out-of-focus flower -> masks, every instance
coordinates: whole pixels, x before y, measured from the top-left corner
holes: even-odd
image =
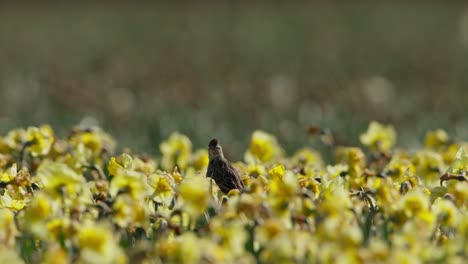
[[[2,245],[0,247],[0,263],[17,264],[21,264],[25,263],[17,253],[16,251]]]
[[[344,164],[348,165],[348,170],[341,172],[350,179],[349,184],[350,187],[356,189],[360,188],[362,186],[364,179],[363,174],[366,167],[366,158],[364,154],[361,149],[353,147],[341,147],[336,150],[337,161]]]
[[[421,213],[426,213],[429,209],[429,200],[427,195],[422,192],[418,190],[412,190],[403,196],[398,205],[398,208],[402,210],[405,214],[407,218],[411,218]]]
[[[409,264],[418,264],[423,262],[414,254],[405,250],[395,249],[392,253],[389,258],[391,260],[396,262],[394,263]]]
[[[191,155],[189,164],[197,171],[203,170],[207,168],[208,166],[209,160],[208,151],[205,149],[199,149]]]
[[[74,171],[65,164],[47,160],[42,163],[38,169],[37,176],[40,181],[43,185],[44,191],[56,199],[60,199],[64,196],[68,197],[78,195],[81,191],[84,186],[85,178]]]
[[[155,158],[131,152],[110,158],[105,137],[97,130],[75,130],[69,139],[57,139],[47,154],[44,150],[48,143],[41,135],[40,127],[14,130],[0,140],[0,259],[0,263],[22,261],[14,252],[19,252],[26,262],[61,263],[123,263],[127,262],[186,263],[253,263],[257,262],[300,263],[304,262],[337,263],[365,263],[401,261],[411,263],[441,261],[452,263],[464,263],[462,252],[467,252],[468,217],[466,212],[468,205],[468,160],[467,143],[446,141],[439,132],[429,133],[425,149],[412,151],[399,150],[383,153],[371,153],[368,157],[360,148],[336,147],[337,164],[324,166],[319,154],[310,148],[301,149],[291,158],[284,157],[274,137],[268,134],[253,135],[251,145],[246,154],[246,162],[235,163],[246,186],[245,191],[233,190],[223,196],[204,174],[207,162],[206,149],[192,153],[190,140],[179,135],[167,141],[166,163],[168,170],[158,171]],[[369,145],[372,150],[389,151],[393,143],[382,149],[382,141],[389,140],[388,132],[370,127],[368,133],[373,135]],[[18,153],[25,148],[31,154],[21,163]],[[444,171],[448,182],[441,186],[439,180]],[[101,168],[107,165],[112,178],[104,175]],[[19,172],[16,164],[26,164]]]
[[[25,129],[15,129],[10,131],[9,131],[7,135],[3,138],[3,144],[5,148],[9,148],[4,152],[9,152],[13,150],[19,151],[24,145],[27,141],[27,133]]]
[[[389,151],[394,145],[396,141],[396,132],[393,126],[386,126],[374,121],[370,123],[370,124],[366,133],[365,133],[360,136],[360,140],[363,145],[368,146],[371,150],[378,151],[383,151],[381,152]]]
[[[249,163],[255,163],[259,161],[262,162],[268,162],[273,160],[279,157],[283,153],[275,137],[274,136],[263,131],[257,130],[252,135],[249,148],[245,155],[245,160]]]
[[[57,264],[66,263],[70,262],[68,254],[58,245],[56,244],[54,245],[50,245],[47,249],[42,260],[42,263],[47,264]]]
[[[227,250],[208,239],[197,238],[193,233],[186,233],[172,240],[160,242],[156,246],[156,254],[160,261],[164,263],[201,263],[207,261],[215,263],[220,263],[233,262],[233,259],[229,259],[228,252]]]
[[[33,156],[46,155],[48,154],[54,141],[54,134],[52,128],[48,125],[44,125],[40,127],[29,127],[27,131],[26,130],[27,136],[27,141],[30,145],[29,150]]]
[[[464,148],[468,147],[468,145],[465,143],[461,144],[450,144],[445,151],[444,150],[441,154],[446,165],[450,165],[456,158],[457,154],[461,147],[465,147]]]
[[[199,251],[199,242],[196,236],[192,233],[187,233],[171,241],[164,241],[157,244],[156,250],[158,258],[160,258],[161,262],[168,263],[198,263],[201,257],[202,252]]]
[[[255,237],[258,239],[259,243],[264,244],[273,239],[277,236],[284,232],[287,228],[282,220],[277,218],[270,218],[272,219],[267,219],[256,231]]]
[[[55,215],[57,210],[58,202],[53,201],[49,196],[42,192],[38,192],[35,196],[26,209],[24,218],[27,224],[27,229],[40,238],[45,239],[48,237],[47,230],[47,222],[51,220]]]
[[[44,193],[41,192],[36,195],[27,208],[25,216],[28,222],[33,222],[44,221],[48,219],[48,218],[52,216],[53,208],[49,199]]]
[[[279,215],[285,216],[285,214],[289,213],[288,211],[290,204],[291,199],[295,196],[298,191],[299,187],[298,181],[296,175],[290,171],[286,171],[283,176],[280,177],[279,175],[271,178],[269,182],[269,194],[271,201],[271,205],[275,212]]]
[[[284,165],[280,164],[281,165],[278,165],[269,170],[268,175],[273,179],[282,179],[285,173],[285,169]]]
[[[257,178],[257,177],[263,175],[264,177],[267,173],[267,172],[264,165],[259,164],[249,164],[247,168],[247,174],[252,177]]]
[[[161,165],[165,170],[169,171],[173,170],[175,166],[183,170],[187,167],[192,149],[192,144],[189,138],[182,134],[176,132],[171,134],[169,138],[165,141],[160,144],[160,150],[163,155]]]
[[[377,203],[383,212],[388,213],[394,205],[401,197],[398,189],[396,189],[391,179],[387,177],[383,179],[377,178],[375,179],[380,183],[376,186],[376,193],[375,198],[376,196]],[[368,186],[373,186],[370,181]]]
[[[302,148],[295,153],[292,158],[292,162],[294,166],[300,166],[298,165],[307,166],[305,165],[316,167],[322,167],[323,165],[323,161],[320,155],[317,151],[307,148]]]
[[[148,222],[150,212],[149,208],[145,202],[132,199],[131,195],[125,194],[118,196],[115,200],[112,207],[113,211],[113,219],[118,226],[124,228],[131,226],[134,227],[144,227]]]
[[[181,183],[178,190],[181,198],[182,198],[184,203],[184,207],[190,215],[195,216],[201,215],[207,207],[211,195],[209,192],[209,181],[207,178],[198,176],[192,176],[190,177],[186,177]]]
[[[443,199],[438,198],[434,203],[431,208],[434,213],[440,222],[443,226],[451,227],[455,227],[458,223],[460,219],[460,214],[457,208],[453,202]]]
[[[212,231],[211,235],[212,239],[218,243],[222,247],[227,249],[230,253],[236,257],[240,257],[244,252],[244,247],[247,240],[247,232],[243,225],[240,221],[232,220],[234,221],[224,221],[218,218],[214,219],[210,223],[210,227]]]
[[[71,238],[76,233],[76,229],[72,222],[73,221],[69,219],[71,218],[62,217],[58,217],[47,222],[47,231],[49,238],[58,241],[61,239],[66,238]]]
[[[366,166],[366,158],[364,154],[361,149],[353,147],[339,147],[336,151],[336,157],[338,162],[344,164],[348,165],[348,173],[353,177],[357,177],[361,175]]]
[[[459,174],[463,172],[463,171],[467,172],[468,170],[468,153],[463,145],[458,151],[455,156],[454,160],[447,171],[447,172],[455,174]]]
[[[128,170],[124,170],[120,169],[110,182],[109,192],[113,198],[118,194],[123,193],[129,193],[133,199],[142,201],[145,198],[150,195],[151,189],[147,181],[147,177],[142,173],[134,171]]]
[[[439,149],[443,148],[447,145],[449,141],[449,137],[446,131],[441,129],[438,129],[434,131],[429,131],[426,135],[424,143],[425,147],[438,150]]]
[[[348,211],[352,207],[352,203],[349,196],[348,192],[342,188],[336,188],[331,191],[323,192],[322,196],[323,200],[320,205],[320,212],[329,217],[334,217]]]
[[[398,157],[393,157],[392,159],[383,170],[385,176],[389,176],[395,179],[399,179],[404,178],[405,174],[409,174],[413,175],[415,172],[415,168],[413,164],[408,160],[406,159],[402,159]]]
[[[156,171],[157,167],[157,163],[156,160],[147,158],[138,158],[134,157],[133,160],[132,165],[133,163],[133,169],[136,171],[144,173],[146,175],[148,175]]]
[[[11,210],[4,208],[0,208],[0,244],[10,247],[14,247],[16,240],[16,236],[18,235],[18,231],[15,222],[14,218],[14,214]]]
[[[448,193],[452,194],[454,199],[454,201],[459,208],[466,208],[466,205],[468,205],[468,182],[458,182],[457,184],[451,185],[448,186]]]
[[[433,151],[423,150],[425,151],[420,151],[415,154],[412,159],[412,163],[416,169],[415,173],[423,179],[434,182],[438,180],[444,167],[444,164],[441,155],[438,153]]]
[[[99,224],[95,224],[93,225],[86,225],[80,228],[77,238],[80,251],[79,260],[84,263],[127,263],[125,256],[121,250],[111,229],[105,225]]]
[[[83,144],[87,149],[91,150],[94,155],[99,155],[104,151],[109,153],[113,153],[115,149],[116,144],[113,138],[108,134],[98,127],[94,127],[89,129],[80,129],[78,128],[73,130],[71,135],[69,141],[73,146],[77,146]]]
[[[84,167],[92,163],[93,158],[93,154],[94,155],[92,150],[88,148],[86,148],[84,144],[79,144],[77,145],[72,148],[70,153],[66,153],[64,156],[59,157],[56,161],[58,162],[62,162],[68,165],[69,167],[77,172],[83,172]]]

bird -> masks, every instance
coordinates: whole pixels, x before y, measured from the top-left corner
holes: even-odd
[[[222,148],[217,139],[213,139],[209,142],[208,149],[209,159],[209,163],[206,176],[214,180],[220,189],[224,194],[228,194],[232,190],[236,189],[241,193],[245,190],[245,186],[243,182],[237,169],[232,166],[229,162],[224,156]]]

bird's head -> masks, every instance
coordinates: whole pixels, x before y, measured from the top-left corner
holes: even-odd
[[[220,142],[216,139],[212,139],[209,144],[208,147],[208,151],[210,160],[217,157],[224,157],[223,154],[222,148],[219,143]]]

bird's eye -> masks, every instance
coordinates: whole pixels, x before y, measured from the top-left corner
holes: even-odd
[[[216,150],[220,150],[222,148],[220,146],[216,146]]]

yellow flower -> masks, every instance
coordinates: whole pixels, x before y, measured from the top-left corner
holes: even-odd
[[[256,160],[263,162],[267,162],[271,161],[281,155],[282,151],[275,137],[263,131],[257,130],[252,134],[250,145],[248,150],[245,155],[245,160],[249,163],[255,163]]]
[[[318,182],[313,178],[307,175],[302,175],[298,174],[298,182],[300,186],[300,187],[305,188],[311,191],[314,195],[314,197],[318,197],[318,196],[320,193],[320,183]]]
[[[88,165],[93,158],[93,153],[91,149],[87,148],[86,148],[84,144],[80,143],[72,148],[70,153],[67,153],[63,156],[61,156],[55,161],[60,162],[58,161],[63,162],[76,171],[79,172],[83,171],[83,166]]]
[[[207,206],[209,202],[211,196],[209,192],[209,182],[207,178],[198,176],[191,176],[185,178],[181,183],[178,190],[180,195],[184,202],[184,206],[188,213],[193,216],[197,216],[203,213]]]
[[[396,141],[396,132],[393,126],[385,126],[377,122],[372,121],[369,126],[367,132],[361,135],[360,138],[361,143],[366,146],[375,151],[383,151],[381,152],[389,151],[394,145]]]
[[[100,155],[104,151],[109,153],[113,153],[115,148],[116,144],[113,138],[98,127],[94,127],[94,128],[82,130],[83,129],[75,129],[72,135],[69,140],[70,143],[75,146],[82,144],[88,149],[91,150],[94,155]]]
[[[440,154],[436,152],[428,150],[424,150],[416,153],[412,159],[412,163],[414,164],[416,170],[416,174],[420,176],[422,179],[430,181],[431,185],[434,181],[438,181],[441,173],[439,172],[443,169],[444,165],[442,158]]]
[[[113,219],[116,224],[120,227],[125,228],[131,226],[143,227],[145,224],[149,223],[149,209],[144,202],[132,199],[128,194],[118,195],[112,207],[113,209]]]
[[[295,196],[298,191],[299,187],[298,181],[296,175],[291,171],[287,171],[280,179],[278,176],[270,179],[269,184],[269,195],[271,198],[271,204],[276,213],[280,214],[284,216],[288,213],[288,210],[291,205],[290,203],[291,199]]]
[[[409,218],[414,217],[412,216],[416,215],[421,212],[427,211],[429,207],[429,201],[428,196],[424,194],[420,191],[416,189],[412,189],[414,190],[409,191],[400,201],[399,207],[404,210],[404,211]]]
[[[13,164],[8,171],[1,173],[0,174],[0,182],[7,183],[9,183],[14,180],[17,174],[17,165],[15,164]]]
[[[448,193],[454,194],[453,195],[455,199],[454,202],[461,208],[462,208],[468,204],[468,182],[458,182],[457,184],[448,186]]]
[[[70,262],[69,257],[65,251],[58,245],[52,245],[47,247],[47,249],[42,260],[42,263],[47,264],[65,264]]]
[[[320,212],[330,217],[337,216],[349,211],[352,206],[352,202],[348,193],[345,189],[338,187],[331,191],[323,192],[323,196],[321,193],[323,200],[319,207],[320,208]]]
[[[315,167],[322,167],[323,165],[323,161],[320,155],[317,151],[307,148],[302,148],[296,152],[292,158],[292,161],[293,165],[297,166],[302,165],[312,165]]]
[[[444,147],[448,144],[449,140],[449,137],[446,131],[441,129],[436,129],[438,130],[428,132],[426,135],[425,140],[425,144],[424,142],[425,147],[433,149],[439,149]]]
[[[154,196],[164,197],[171,196],[173,195],[174,191],[173,186],[174,188],[175,184],[174,180],[169,173],[154,173],[150,175],[149,174],[148,181],[149,185],[153,188],[154,192]]]
[[[366,158],[364,154],[361,149],[353,147],[339,147],[336,151],[336,158],[339,163],[346,164],[349,166],[349,170],[348,174],[354,174],[351,176],[361,176],[362,171],[365,169],[366,165]]]
[[[249,166],[248,164],[247,173],[248,175],[253,177],[256,178],[259,176],[264,175],[266,175],[266,171],[265,166],[264,166],[260,164],[250,164]]]
[[[280,164],[281,165],[277,165],[271,169],[270,169],[268,173],[272,179],[282,179],[285,173],[285,169],[284,165]]]
[[[175,132],[165,141],[160,144],[160,150],[163,155],[162,159],[161,164],[164,169],[169,171],[174,169],[174,165],[183,170],[187,167],[192,149],[192,144],[189,138],[182,134]]]
[[[9,151],[13,150],[17,150],[19,151],[27,141],[27,133],[25,129],[16,129],[8,132],[7,136],[3,138],[3,144],[4,146],[9,148]]]
[[[362,186],[364,179],[363,174],[366,167],[366,158],[364,154],[361,149],[353,147],[340,147],[336,149],[336,154],[338,162],[348,165],[348,170],[339,173],[345,173],[345,175],[349,175],[349,182],[350,188],[358,189]]]
[[[129,155],[125,153],[117,157],[111,157],[108,164],[108,169],[109,175],[113,176],[117,174],[118,170],[123,169],[129,169],[132,167],[133,163],[133,158]]]
[[[14,199],[12,198],[9,191],[5,191],[3,195],[0,196],[0,208],[7,208],[13,210],[18,211],[22,209],[26,206],[26,201],[21,199],[22,200]]]
[[[32,156],[47,155],[49,152],[54,141],[54,134],[52,129],[49,125],[45,125],[40,127],[29,127],[27,131],[27,141],[32,145],[28,146]]]
[[[191,155],[190,161],[190,165],[197,171],[203,170],[207,168],[208,166],[209,160],[208,151],[205,149],[200,149]]]
[[[85,182],[85,178],[81,175],[78,174],[73,170],[63,163],[53,162],[55,161],[46,160],[39,167],[37,172],[37,176],[42,184],[45,192],[57,199],[59,199],[64,195],[68,197],[78,195],[81,191],[83,187]]]
[[[134,156],[132,164],[132,168],[136,171],[144,173],[146,175],[148,175],[156,171],[157,165],[156,161],[152,159],[142,158],[135,158]]]
[[[0,246],[0,263],[17,264],[21,264],[25,263],[17,253],[14,249],[5,247],[6,246]]]
[[[467,147],[466,143],[465,143],[460,146],[459,144],[450,144],[447,148],[442,154],[443,159],[445,163],[446,164],[450,164],[454,161],[459,150],[461,146],[466,147]]]
[[[113,198],[119,193],[129,193],[133,199],[138,200],[142,200],[150,195],[151,189],[147,181],[147,177],[142,173],[134,171],[128,170],[118,170],[117,174],[113,177],[110,183],[109,192]]]
[[[244,246],[247,240],[247,234],[246,230],[241,222],[236,220],[230,221],[225,221],[219,218],[214,218],[210,223],[211,232],[212,240],[217,241],[220,246],[224,248],[228,249],[229,252],[235,256],[241,256],[244,252]]]
[[[444,199],[438,198],[434,203],[431,208],[434,213],[435,214],[442,225],[450,227],[456,227],[460,219],[460,214],[457,208],[453,202]]]
[[[406,159],[402,159],[398,157],[393,157],[391,161],[388,163],[384,169],[386,176],[390,176],[394,179],[400,179],[404,177],[406,175],[412,175],[415,173],[415,169],[413,165],[410,161]]]
[[[53,211],[53,206],[52,208],[51,202],[45,194],[41,192],[39,192],[34,198],[31,202],[26,210],[26,214],[25,216],[28,222],[31,222],[44,221],[50,217]]]
[[[468,237],[468,215],[465,214],[461,216],[460,222],[458,227],[458,231],[461,238],[465,238]],[[468,246],[468,245],[466,246],[467,248]]]
[[[389,258],[391,260],[396,262],[394,263],[409,264],[417,264],[422,263],[422,262],[418,256],[411,252],[409,252],[406,250],[401,250],[397,248],[397,249],[394,250]]]
[[[284,224],[284,223],[281,219],[275,218],[271,218],[266,220],[264,224],[257,229],[255,235],[259,242],[262,244],[266,243],[282,233],[287,229]]]
[[[104,225],[100,224],[90,224],[80,228],[78,235],[78,245],[80,249],[80,253],[79,260],[84,263],[126,263],[126,259],[122,256],[123,254],[111,229]]]
[[[172,241],[166,241],[161,243],[157,245],[157,256],[165,263],[183,263],[181,264],[190,263],[199,263],[201,256],[203,253],[200,249],[201,244],[197,237],[192,233],[186,233]]]
[[[379,183],[377,187],[376,192],[377,203],[382,210],[386,212],[387,212],[391,209],[401,196],[400,195],[399,190],[395,188],[391,178],[387,177],[386,178],[380,179],[381,178],[376,178],[376,182],[378,180]],[[368,185],[371,186],[373,185]],[[398,188],[400,187],[399,185]]]
[[[447,172],[455,174],[459,174],[463,172],[464,171],[468,172],[468,153],[465,148],[464,146],[461,146],[455,156],[454,160],[450,166]]]
[[[11,210],[4,208],[0,208],[0,244],[10,246],[8,247],[12,247],[15,245],[16,239],[18,232],[15,222],[14,218],[14,214]]]
[[[44,192],[40,192],[35,195],[33,199],[25,210],[25,214],[24,218],[27,225],[27,229],[37,236],[44,239],[47,238],[47,222],[54,217],[55,213],[57,210],[57,202],[50,199]]]
[[[55,240],[60,240],[62,236],[68,238],[75,234],[74,226],[73,226],[71,221],[69,218],[61,217],[60,217],[47,222],[47,232],[49,237]]]
[[[185,233],[172,240],[159,242],[156,246],[156,254],[159,259],[159,262],[164,263],[179,263],[183,264],[188,263],[203,263],[207,262],[216,263],[231,263],[235,261],[229,258],[229,254],[225,248],[218,245],[210,240],[202,238],[198,238],[192,233]]]

